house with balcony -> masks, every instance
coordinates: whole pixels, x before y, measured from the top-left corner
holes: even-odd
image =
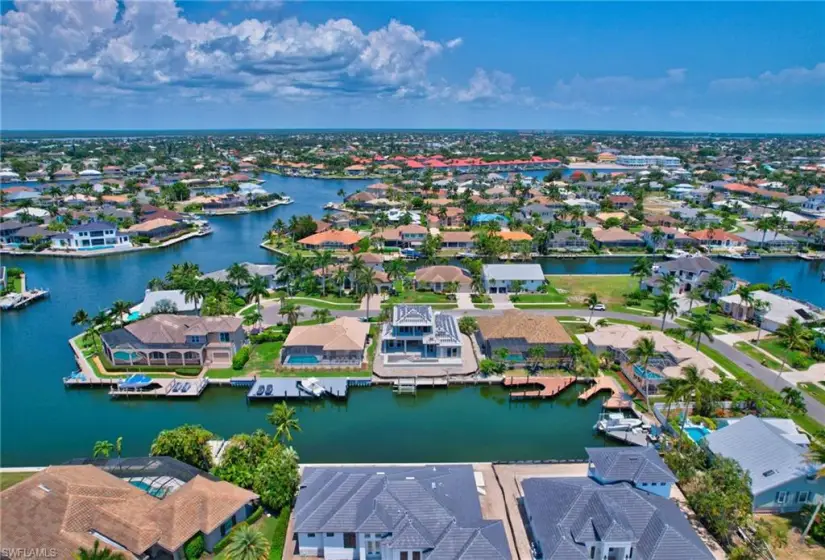
[[[427,235],[429,230],[425,227],[417,224],[411,224],[383,230],[372,235],[372,239],[376,239],[386,247],[391,247],[408,248],[418,246],[422,244]]]
[[[716,229],[706,229],[692,232],[687,234],[692,238],[700,245],[704,246],[712,250],[746,249],[747,241],[742,237],[728,232],[723,229],[718,228]]]
[[[660,281],[665,276],[674,276],[677,281],[674,288],[674,292],[679,294],[688,292],[703,284],[714,270],[719,269],[720,264],[704,256],[698,255],[691,255],[668,261],[655,265],[653,270],[653,274],[645,279],[642,284],[643,289],[647,289],[655,295],[660,295]],[[726,295],[732,292],[736,287],[736,280],[731,280],[723,283],[722,293],[716,295]]]
[[[391,320],[382,325],[381,336],[381,351],[385,365],[462,365],[462,340],[456,317],[447,313],[434,311],[431,306],[402,304],[394,306]]]
[[[484,264],[482,271],[482,276],[486,293],[508,294],[514,292],[513,288],[514,282],[520,282],[520,292],[535,292],[540,291],[545,282],[544,272],[539,264]]]
[[[369,324],[352,317],[339,317],[331,322],[322,324],[306,326],[297,326],[292,328],[282,347],[279,362],[286,367],[359,367],[365,362],[366,356],[365,352],[369,331]]]
[[[585,448],[588,458],[588,477],[606,485],[625,482],[640,490],[665,498],[670,498],[672,486],[678,479],[664,462],[655,447],[641,447]]]
[[[572,230],[563,230],[556,233],[549,233],[546,238],[545,245],[547,250],[559,252],[582,252],[587,250],[590,245],[590,241],[581,236],[580,234]]]
[[[696,245],[696,241],[683,232],[676,228],[670,227],[649,227],[645,226],[641,233],[641,238],[647,246],[656,249],[660,249],[672,246],[682,249]]]
[[[234,316],[215,316],[207,317],[164,314],[157,314],[128,324],[121,328],[101,334],[103,351],[109,362],[116,366],[196,366],[225,367],[229,366],[235,353],[244,345],[246,338],[241,319]]]
[[[809,304],[766,291],[760,290],[752,293],[754,301],[759,300],[768,304],[767,310],[761,312],[757,311],[752,304],[743,305],[740,296],[736,294],[730,294],[718,300],[724,313],[738,320],[743,321],[755,320],[765,331],[774,332],[781,326],[787,323],[789,319],[796,318],[803,324],[810,324],[825,320],[825,315]]]
[[[294,537],[298,555],[335,560],[422,560],[429,558],[444,560],[478,559],[493,560],[510,560],[511,554],[502,520],[485,518],[482,514],[475,470],[469,465],[430,465],[414,467],[304,467],[294,510]]]
[[[322,232],[313,234],[299,240],[298,243],[306,248],[310,249],[351,250],[353,246],[359,242],[362,238],[357,232],[348,229],[340,230],[334,230],[330,229]]]
[[[131,247],[130,233],[119,230],[116,224],[108,222],[91,222],[70,227],[68,231],[55,235],[51,238],[52,248],[83,251]]]

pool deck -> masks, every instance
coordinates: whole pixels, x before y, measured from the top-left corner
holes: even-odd
[[[334,398],[347,398],[348,390],[351,385],[361,385],[368,386],[372,382],[367,378],[318,378],[318,382],[326,391],[326,395],[316,396],[299,386],[298,382],[308,378],[294,377],[260,378],[254,381],[247,395],[247,399],[258,400],[283,399],[315,399],[330,396]],[[259,387],[266,387],[271,385],[272,389],[269,394],[258,394]]]
[[[593,379],[594,383],[591,387],[579,395],[578,399],[584,403],[601,391],[610,391],[611,395],[603,405],[605,409],[618,410],[632,408],[633,404],[632,400],[623,390],[615,378],[608,376],[601,376]]]
[[[566,389],[576,382],[576,377],[572,376],[559,376],[549,377],[534,376],[530,377],[507,377],[504,381],[504,386],[508,388],[526,387],[534,387],[534,389],[510,393],[510,399],[531,399],[529,398],[541,399],[552,398]]]

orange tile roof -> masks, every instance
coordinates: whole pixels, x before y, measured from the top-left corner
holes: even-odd
[[[730,241],[745,242],[745,239],[730,233],[722,229],[716,228],[718,229],[709,229],[701,230],[689,233],[689,237],[702,241],[716,240],[717,241]]]
[[[351,230],[327,230],[309,236],[299,240],[300,244],[311,246],[319,246],[326,243],[335,243],[347,246],[351,246],[360,241],[361,237],[355,232]]]
[[[532,241],[533,237],[525,232],[519,231],[500,231],[495,234],[504,240],[509,241]]]

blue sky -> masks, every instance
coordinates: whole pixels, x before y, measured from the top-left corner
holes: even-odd
[[[28,1],[2,4],[2,127],[6,129],[329,128],[485,128],[774,132],[825,132],[825,3],[667,2],[627,3],[403,2],[284,2],[277,0],[178,2],[171,0],[80,0],[73,2]]]

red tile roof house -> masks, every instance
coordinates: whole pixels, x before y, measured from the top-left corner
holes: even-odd
[[[701,245],[713,248],[742,248],[746,247],[747,243],[745,239],[736,235],[730,233],[722,229],[704,229],[687,234]]]
[[[631,208],[635,205],[635,201],[632,197],[624,195],[613,195],[608,197],[608,199],[611,203],[614,208],[619,209],[626,209]]]
[[[364,175],[366,171],[366,166],[357,164],[356,165],[352,165],[345,168],[344,170],[347,175],[354,176],[359,176]]]
[[[362,239],[360,235],[351,230],[329,230],[314,234],[297,241],[306,248],[315,249],[350,249]]]
[[[346,203],[354,207],[369,207],[368,203],[379,198],[380,197],[373,192],[365,191],[361,191],[349,195],[344,199]]]
[[[592,234],[598,246],[607,248],[614,247],[641,247],[645,244],[640,237],[632,233],[617,227],[606,229],[593,229]]]
[[[423,226],[414,224],[383,230],[372,235],[372,239],[379,240],[384,246],[391,247],[401,247],[406,248],[421,244],[425,238],[429,230]]]
[[[656,240],[656,249],[668,247],[672,242],[675,247],[682,248],[689,246],[698,245],[697,241],[681,231],[675,228],[669,227],[660,227],[658,228],[662,235],[660,239]],[[641,234],[643,240],[648,247],[654,247],[654,228],[650,227],[644,227]]]
[[[442,249],[472,249],[474,246],[474,232],[468,231],[442,231],[440,235],[442,239]]]
[[[443,227],[460,228],[464,226],[464,209],[453,207],[446,207],[446,214],[443,219],[439,217],[439,212],[434,212],[428,215],[427,220],[430,225],[438,227]]]

